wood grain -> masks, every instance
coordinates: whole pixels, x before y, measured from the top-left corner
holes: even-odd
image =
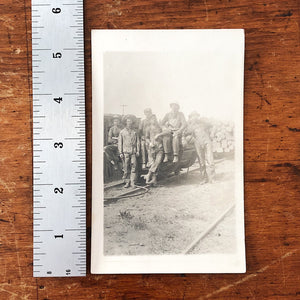
[[[247,274],[207,275],[89,275],[85,278],[32,278],[32,176],[31,25],[30,0],[0,0],[1,45],[0,49],[0,220],[0,299],[293,299],[300,298],[300,258],[299,243],[300,239],[299,202],[300,162],[299,158],[300,112],[300,55],[299,51],[300,35],[299,27],[300,15],[300,2],[296,0],[199,0],[183,1],[149,0],[107,1],[90,0],[85,2],[86,87],[88,191],[88,228],[90,232],[91,168],[91,67],[90,30],[96,28],[126,29],[229,28],[246,28],[245,92],[245,190]]]

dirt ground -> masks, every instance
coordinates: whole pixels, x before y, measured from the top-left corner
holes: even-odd
[[[104,255],[147,255],[170,254],[179,254],[203,232],[234,202],[234,161],[229,159],[216,164],[216,183],[199,185],[199,172],[192,172],[186,175],[186,170],[181,171],[181,175],[165,180],[157,187],[150,188],[149,192],[140,196],[123,199],[105,205],[104,210]],[[235,251],[235,218],[234,209],[193,249],[192,254],[213,253],[231,253]],[[124,188],[120,187],[106,192],[104,196],[112,196],[124,192]]]

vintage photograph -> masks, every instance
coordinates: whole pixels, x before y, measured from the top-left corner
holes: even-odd
[[[131,49],[97,49],[93,43],[93,50],[101,53],[100,67],[93,59],[93,89],[96,84],[101,96],[98,100],[93,96],[93,105],[99,113],[93,112],[93,119],[97,118],[96,125],[93,124],[93,139],[100,141],[93,148],[93,155],[98,157],[99,164],[93,163],[93,218],[98,217],[97,223],[93,221],[93,243],[100,239],[99,247],[92,247],[92,256],[99,256],[92,265],[99,264],[99,272],[109,273],[109,261],[132,262],[137,258],[138,270],[145,273],[154,271],[143,269],[143,260],[177,257],[183,259],[212,257],[216,255],[231,257],[239,256],[241,271],[244,267],[243,214],[242,138],[243,76],[243,33],[232,30],[232,45],[219,48],[228,32],[218,31],[218,36],[199,30],[187,33],[189,41],[194,38],[194,45],[180,48],[177,43],[182,43],[183,30],[177,37],[164,31],[163,35],[172,42],[168,49],[161,45],[155,31],[147,31],[150,35],[133,31],[135,42]],[[141,46],[136,42],[140,37],[142,45],[147,38],[158,46],[154,50],[149,46]],[[131,34],[124,41],[121,30],[118,43],[131,44]],[[97,209],[94,197],[95,185],[97,186]],[[101,72],[100,76],[94,76],[94,72]],[[95,231],[101,236],[95,239]],[[101,35],[104,42],[107,34]],[[113,41],[109,40],[115,47],[114,34]],[[95,224],[102,224],[98,229]],[[130,266],[126,272],[131,272]],[[170,272],[167,267],[164,272]],[[199,265],[198,272],[202,271]]]

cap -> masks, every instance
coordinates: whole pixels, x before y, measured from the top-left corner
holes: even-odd
[[[177,102],[173,102],[171,103],[170,104],[171,109],[173,106],[176,106],[179,110],[180,106]]]
[[[145,115],[147,113],[152,113],[152,112],[151,108],[148,108],[144,109],[144,111]]]
[[[129,119],[134,123],[136,122],[136,117],[134,115],[130,114],[123,116],[123,120],[122,120],[125,125],[128,118]]]
[[[200,114],[198,112],[194,111],[189,115],[189,118],[194,118],[192,117],[199,118],[200,116]]]

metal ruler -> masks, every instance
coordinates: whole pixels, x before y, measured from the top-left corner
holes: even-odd
[[[74,276],[84,276],[86,272],[86,189],[85,102],[84,79],[84,42],[83,19],[83,0],[32,0],[32,63],[33,85],[33,220],[34,247],[33,256],[33,273],[35,277]]]

